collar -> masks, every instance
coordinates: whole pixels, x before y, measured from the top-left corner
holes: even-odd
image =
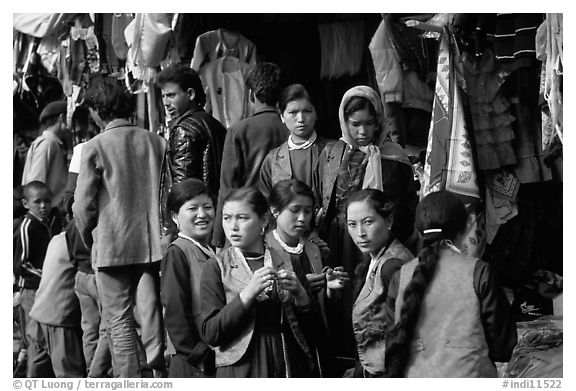
[[[302,150],[307,149],[311,146],[313,145],[317,138],[317,135],[315,131],[314,131],[310,138],[304,142],[300,144],[296,144],[292,139],[292,135],[291,134],[288,138],[288,144],[289,150]]]
[[[115,128],[129,126],[135,126],[135,125],[126,119],[115,119],[111,121],[105,126],[104,131],[107,131]]]
[[[210,258],[217,256],[213,249],[208,246],[205,246],[196,240],[191,237],[180,232],[179,231],[178,236],[179,237],[188,240],[195,244],[198,248]]]
[[[42,219],[31,212],[29,210],[26,215],[29,218],[37,221],[45,225],[48,225],[48,218],[46,219]]]
[[[52,140],[56,142],[60,145],[62,146],[63,144],[62,140],[58,137],[52,132],[47,130],[44,130],[42,134],[42,136],[43,138]]]
[[[279,115],[280,115],[278,112],[275,108],[263,108],[256,111],[251,115],[254,116],[264,113],[268,112],[273,113]]]
[[[192,105],[194,106],[192,107],[179,116],[175,118],[170,121],[170,126],[173,127],[178,125],[181,121],[197,112],[198,111],[202,111],[203,109],[197,106]]]

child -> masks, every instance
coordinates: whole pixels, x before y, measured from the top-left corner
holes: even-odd
[[[311,297],[301,283],[306,277],[296,275],[290,259],[284,257],[276,250],[265,245],[264,234],[269,218],[268,205],[263,195],[253,188],[243,187],[233,191],[226,197],[223,207],[223,229],[231,245],[206,264],[203,270],[201,296],[203,318],[202,336],[206,343],[215,347],[216,377],[310,377],[315,371],[314,353],[307,341],[314,336],[312,329],[318,322]]]
[[[429,193],[416,208],[416,227],[421,237],[422,247],[418,257],[407,263],[395,274],[388,291],[388,302],[395,312],[389,316],[397,321],[389,333],[386,350],[386,370],[389,377],[497,377],[495,362],[505,362],[510,360],[517,338],[516,326],[511,314],[509,304],[501,288],[497,285],[490,265],[478,259],[465,256],[458,248],[466,228],[467,215],[463,202],[453,194],[445,191]]]
[[[76,229],[73,225],[69,225],[66,230],[53,237],[50,242],[47,249],[40,282],[34,303],[30,311],[30,318],[39,323],[44,338],[40,346],[41,353],[35,359],[29,361],[28,376],[37,377],[42,373],[44,365],[51,366],[56,377],[84,377],[86,373],[86,367],[83,354],[80,324],[80,308],[74,289],[76,269],[70,260],[70,254],[68,244],[68,230]],[[71,208],[73,201],[70,197],[65,204],[67,221],[72,221],[72,212]]]
[[[178,230],[178,238],[169,246],[161,264],[161,299],[164,309],[164,323],[176,353],[170,360],[169,377],[202,377],[214,375],[214,355],[212,349],[200,339],[201,318],[200,297],[200,284],[202,271],[208,259],[216,255],[209,245],[214,225],[215,212],[213,202],[204,183],[196,179],[187,179],[172,186],[166,205]]]
[[[50,219],[51,204],[52,196],[50,189],[43,183],[39,181],[32,181],[24,186],[22,192],[22,203],[27,212],[14,234],[13,263],[13,268],[16,284],[19,290],[20,322],[22,330],[22,337],[24,348],[27,348],[28,362],[28,367],[42,353],[35,348],[43,338],[39,324],[29,316],[40,281],[45,255],[52,236],[57,233],[55,227],[60,225],[55,223],[56,218]],[[51,369],[46,369],[46,372],[38,373],[32,377],[50,377],[52,373]]]
[[[269,198],[270,210],[277,226],[266,235],[266,243],[272,248],[276,248],[284,258],[290,261],[297,275],[305,275],[307,280],[300,281],[305,286],[309,285],[311,292],[317,296],[322,312],[323,327],[314,342],[320,353],[319,358],[320,377],[328,377],[332,375],[330,361],[330,350],[325,309],[325,295],[332,296],[333,292],[342,289],[348,280],[347,273],[343,272],[342,268],[331,269],[323,266],[320,250],[317,245],[302,238],[309,231],[314,213],[314,196],[312,190],[304,183],[295,179],[287,179],[279,182],[272,187]]]
[[[389,325],[385,321],[385,305],[389,283],[396,271],[405,263],[413,259],[412,253],[399,241],[395,237],[392,230],[394,219],[395,204],[391,200],[389,195],[379,190],[371,189],[365,189],[351,194],[348,199],[347,214],[347,222],[348,232],[351,238],[362,253],[368,255],[355,269],[355,300],[352,311],[352,321],[359,361],[357,362],[353,377],[372,377],[384,374],[384,359],[386,335],[385,331]]]

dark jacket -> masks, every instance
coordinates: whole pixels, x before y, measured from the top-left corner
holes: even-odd
[[[196,178],[202,180],[207,186],[211,195],[216,198],[218,193],[222,155],[223,148],[226,134],[226,130],[220,122],[200,108],[194,108],[187,111],[181,116],[173,120],[170,126],[169,142],[170,146],[170,161],[172,168],[172,183],[177,183],[189,178]]]
[[[223,201],[231,190],[245,186],[257,186],[260,175],[260,169],[268,152],[286,141],[290,133],[281,120],[277,110],[264,109],[255,113],[250,117],[239,121],[229,129],[226,138],[222,160],[217,212],[212,243],[217,247],[223,247],[225,243],[225,238],[222,226],[222,209]]]

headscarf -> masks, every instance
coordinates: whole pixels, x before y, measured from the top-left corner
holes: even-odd
[[[388,135],[384,129],[383,124],[383,107],[378,93],[373,89],[367,86],[357,86],[348,90],[343,97],[339,109],[339,118],[342,135],[340,139],[353,148],[357,148],[366,153],[367,164],[362,187],[364,189],[369,188],[374,189],[383,190],[382,179],[382,166],[381,162],[380,149],[374,142],[376,139],[383,140]],[[370,101],[375,110],[378,123],[372,142],[366,146],[359,146],[351,136],[344,115],[344,110],[348,102],[355,96],[366,98]]]

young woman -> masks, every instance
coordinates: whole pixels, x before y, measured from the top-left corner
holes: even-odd
[[[216,377],[309,377],[315,373],[314,353],[307,341],[313,337],[313,329],[318,323],[318,314],[311,297],[301,283],[306,277],[297,275],[290,258],[283,257],[276,249],[267,247],[264,241],[264,232],[269,220],[268,203],[259,191],[249,187],[244,187],[232,191],[225,199],[223,207],[223,227],[230,246],[208,262],[203,272],[201,294],[203,318],[202,335],[207,344],[215,347]]]
[[[306,89],[300,84],[292,84],[282,90],[279,97],[278,104],[282,120],[290,132],[288,140],[268,153],[265,159],[260,172],[260,190],[267,197],[273,185],[281,180],[293,178],[297,179],[314,189],[313,177],[318,165],[318,158],[328,140],[316,134],[315,127],[317,121],[316,110],[311,98]]]
[[[309,285],[311,291],[316,297],[321,309],[323,327],[317,329],[318,333],[312,342],[315,346],[318,363],[321,377],[329,377],[333,375],[330,363],[331,358],[328,328],[325,311],[325,305],[331,304],[324,299],[335,296],[335,292],[342,289],[348,283],[348,277],[341,267],[333,269],[323,266],[319,246],[302,238],[310,229],[314,211],[314,195],[311,189],[304,183],[295,179],[287,179],[277,183],[272,187],[269,198],[270,210],[275,222],[275,228],[266,234],[266,243],[272,248],[276,249],[285,260],[289,260],[298,276],[305,276],[307,281],[301,280],[303,285]]]
[[[161,300],[164,307],[164,323],[176,353],[170,360],[169,377],[201,377],[214,375],[214,354],[208,345],[202,341],[200,335],[201,323],[200,286],[202,271],[208,259],[216,255],[209,245],[214,224],[215,212],[213,202],[204,183],[196,179],[187,179],[172,186],[167,202],[167,208],[178,230],[178,238],[171,243],[161,263]]]
[[[404,150],[397,144],[388,140],[382,117],[383,109],[378,93],[368,86],[358,86],[351,89],[344,94],[339,110],[339,116],[342,133],[342,139],[326,145],[319,158],[317,189],[322,205],[319,215],[319,235],[328,245],[330,249],[327,264],[332,267],[343,266],[353,279],[354,269],[360,261],[361,255],[348,233],[346,222],[346,201],[350,193],[361,189],[370,188],[382,190],[389,194],[397,205],[395,228],[399,240],[404,241],[412,232],[411,212],[417,202],[416,194],[413,185],[413,177],[411,164]],[[347,357],[354,363],[355,347],[350,315],[353,302],[351,289],[345,289],[343,293],[344,309],[337,336],[341,350],[338,356]]]
[[[357,362],[354,377],[370,377],[384,374],[384,359],[387,323],[385,317],[386,311],[385,307],[389,283],[395,273],[405,263],[413,259],[413,255],[401,242],[397,240],[392,232],[395,204],[391,200],[390,196],[378,190],[370,189],[365,189],[352,194],[348,199],[347,216],[348,233],[361,252],[369,256],[357,266],[355,273],[355,300],[352,312],[352,321],[359,361]]]
[[[389,308],[395,308],[395,324],[389,333],[386,351],[386,374],[391,377],[497,377],[495,363],[509,361],[517,339],[516,326],[511,315],[509,304],[503,292],[497,284],[492,268],[485,262],[462,254],[458,247],[466,227],[467,214],[463,202],[450,192],[442,191],[428,194],[419,204],[416,211],[416,227],[421,236],[422,248],[417,258],[403,265],[393,278],[388,291]]]

